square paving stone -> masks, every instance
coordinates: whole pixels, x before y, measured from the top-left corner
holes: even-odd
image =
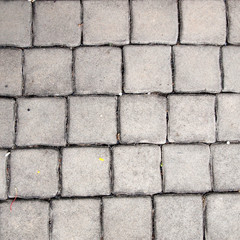
[[[239,239],[240,233],[240,226],[239,222],[240,210],[240,194],[214,194],[207,197],[207,213],[206,240],[234,240]]]
[[[7,178],[6,174],[7,168],[7,156],[6,158],[7,151],[5,150],[0,150],[0,200],[6,199],[7,197],[7,184],[6,180]]]
[[[194,193],[207,192],[211,190],[211,184],[209,164],[210,155],[210,151],[208,145],[163,145],[163,172],[165,187],[165,192],[190,193]]]
[[[146,1],[132,1],[132,26],[133,24],[132,31],[132,43],[160,43],[173,44],[177,42],[178,32],[178,20],[177,1],[175,0],[161,1],[151,0]]]
[[[79,48],[76,50],[75,71],[76,85],[77,93],[84,94],[117,94],[121,93],[122,85],[122,61],[121,50],[120,48],[102,47],[88,47],[84,48]]]
[[[162,185],[160,169],[161,155],[161,151],[159,146],[153,146],[140,145],[136,146],[121,146],[113,148],[113,156],[114,178],[114,193],[139,194],[153,194],[158,193],[162,191]]]
[[[156,240],[164,239],[165,240],[179,240],[188,239],[203,240],[203,221],[202,200],[201,196],[197,196],[191,195],[183,196],[171,195],[169,196],[157,196],[154,198],[155,206],[155,220],[156,224],[155,231],[156,235]]]
[[[223,47],[222,52],[223,57],[222,62],[223,60],[224,83],[224,87],[223,91],[231,92],[235,92],[240,93],[240,71],[239,67],[240,63],[240,47],[230,46],[226,46],[228,47]]]
[[[22,52],[21,50],[5,49],[0,49],[0,95],[11,96],[18,96],[22,94]]]
[[[25,50],[25,66],[24,70],[25,80],[25,94],[30,95],[64,95],[72,93],[72,51],[67,49],[58,49],[48,48],[46,49],[37,49]]]
[[[125,82],[124,89],[126,93],[157,92],[168,93],[172,91],[172,81],[171,58],[171,47],[167,46],[128,46],[124,48],[124,57],[125,73],[124,80]]]
[[[104,240],[116,240],[137,239],[152,240],[152,222],[151,215],[152,211],[151,204],[151,198],[147,197],[148,198],[104,198],[103,203],[103,208]]]
[[[65,145],[65,125],[66,102],[64,98],[27,98],[23,99],[18,99],[18,112],[17,135],[17,146],[36,145],[45,145],[58,146]]]
[[[126,143],[137,143],[135,142],[144,143],[158,143],[158,144],[166,142],[166,98],[154,95],[125,95],[120,98],[120,116],[121,140]]]
[[[239,123],[240,115],[240,95],[236,94],[219,94],[217,100],[218,98],[218,108],[217,119],[218,137],[217,137],[219,141],[236,141],[240,140],[240,121]]]
[[[181,38],[181,43],[204,44],[225,44],[226,38],[226,20],[225,5],[224,1],[220,0],[214,1],[216,0],[182,0],[181,3],[181,18],[182,22],[181,35],[180,40]]]
[[[86,148],[69,148],[63,150],[62,176],[63,189],[62,194],[64,196],[88,196],[105,195],[110,194],[110,177],[109,173],[110,167],[110,150],[106,147],[98,147],[92,148],[88,147]]]
[[[0,204],[0,232],[1,240],[28,240],[26,239],[43,240],[48,239],[49,235],[49,202],[41,202],[36,200],[34,201],[15,201],[12,206],[12,211],[10,210],[10,206],[12,201],[8,201]]]
[[[59,164],[58,157],[58,153],[56,150],[48,149],[24,149],[22,150],[15,150],[11,152],[10,164],[11,168],[10,196],[14,198],[16,189],[18,193],[18,197],[28,197],[45,198],[49,198],[53,197],[57,194],[58,190],[58,180],[59,182],[58,173],[58,168]]]
[[[53,221],[52,240],[80,239],[89,240],[99,240],[101,231],[100,228],[100,200],[96,199],[76,199],[74,200],[70,199],[68,200],[60,200],[52,202],[52,217]]]
[[[15,108],[15,101],[12,99],[6,99],[0,98],[0,134],[0,147],[12,147],[14,143],[15,129],[14,130],[15,122],[14,110]]]
[[[211,146],[212,156],[213,165],[214,183],[214,190],[221,191],[239,191],[240,189],[240,145],[238,144],[234,144],[228,145],[224,144],[220,144],[218,145],[213,145]]]
[[[80,45],[81,33],[81,28],[83,27],[78,25],[81,24],[81,7],[79,1],[41,1],[35,3],[35,18],[33,28],[34,26],[34,45],[41,46],[61,45],[65,45],[71,47]]]
[[[168,138],[170,142],[203,142],[210,143],[215,142],[215,97],[208,95],[170,95],[169,98],[169,107],[170,105],[169,114],[169,122],[168,128],[169,134]]]
[[[228,17],[229,31],[228,42],[232,44],[239,44],[240,42],[240,14],[239,16],[240,8],[240,2],[237,0],[227,0],[228,12]]]
[[[115,97],[95,97],[70,97],[70,111],[69,142],[74,144],[85,143],[89,143],[115,144],[117,141],[116,137],[117,133],[116,112],[117,102]]]
[[[209,46],[174,46],[175,78],[175,91],[180,92],[221,92],[221,76],[219,60],[219,47]]]
[[[17,1],[0,1],[0,45],[4,45],[26,47],[31,46],[31,26],[32,18],[31,20],[32,10],[31,3],[27,2]]]
[[[98,44],[110,44],[108,43],[120,45],[129,43],[129,8],[128,1],[83,1],[84,12],[84,16],[83,23],[84,21],[83,30],[83,43],[91,45]]]

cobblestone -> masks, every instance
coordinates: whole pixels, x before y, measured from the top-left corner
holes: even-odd
[[[7,178],[6,174],[7,166],[7,156],[6,158],[7,151],[5,150],[0,150],[0,200],[6,199],[7,197],[7,184],[6,180]]]
[[[236,0],[228,0],[227,2],[228,6],[229,22],[229,31],[228,42],[234,44],[239,44],[240,42],[240,32],[239,34],[240,28],[239,24],[240,22],[240,17],[239,13],[240,9],[240,2]]]

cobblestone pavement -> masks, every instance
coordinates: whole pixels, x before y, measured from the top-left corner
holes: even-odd
[[[0,1],[0,198],[0,240],[152,240],[240,240],[240,38],[240,0],[132,0],[34,1]]]

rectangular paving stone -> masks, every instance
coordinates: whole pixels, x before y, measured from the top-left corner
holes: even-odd
[[[72,51],[68,49],[52,48],[41,49],[33,49],[24,51],[25,57],[24,76],[25,74],[25,94],[30,95],[40,95],[44,96],[49,95],[66,95],[72,93]]]
[[[22,94],[22,52],[21,50],[11,49],[0,49],[0,95],[9,96],[18,96]]]
[[[210,151],[208,145],[174,145],[163,145],[163,174],[164,178],[165,192],[188,193],[194,193],[207,192],[211,190],[210,168],[209,167]]]
[[[166,142],[166,98],[154,95],[125,95],[120,98],[120,115],[121,141],[125,143],[158,143],[158,144]]]
[[[15,129],[14,130],[15,124],[15,115],[14,117],[15,101],[12,99],[8,99],[0,98],[0,134],[0,147],[12,147],[14,143]]]
[[[113,44],[120,45],[129,43],[129,6],[127,1],[83,1],[83,13],[84,11],[83,20],[84,24],[83,29],[83,43],[87,45],[102,44]]]
[[[239,26],[240,20],[240,14],[239,16],[240,8],[240,2],[237,0],[227,0],[228,14],[229,33],[228,38],[228,42],[232,44],[239,44],[240,42],[240,24]]]
[[[239,191],[240,189],[240,145],[238,144],[233,144],[229,145],[225,144],[216,144],[218,145],[213,145],[211,146],[212,158],[213,165],[214,183],[214,190],[219,191]]]
[[[58,171],[59,164],[58,155],[58,151],[51,149],[22,149],[20,150],[14,150],[11,152],[10,165],[11,170],[10,193],[10,197],[14,197],[16,193],[16,188],[18,193],[18,197],[26,197],[45,198],[49,198],[53,197],[57,194],[58,190],[58,180],[59,182]]]
[[[240,214],[240,194],[213,194],[208,196],[207,197],[207,214],[206,218],[207,222],[206,231],[206,240],[235,240],[239,238],[240,232],[239,216]]]
[[[104,47],[81,47],[76,50],[75,70],[76,88],[77,93],[84,94],[120,94],[122,90],[122,61],[121,50],[120,48]]]
[[[159,146],[154,146],[139,145],[135,146],[118,146],[113,149],[113,157],[114,179],[114,193],[133,194],[153,194],[158,193],[162,191],[162,185],[160,169],[161,155],[161,150]]]
[[[17,146],[42,145],[61,146],[66,144],[65,135],[66,102],[64,98],[23,98],[18,100],[18,112],[17,135]]]
[[[181,35],[180,37],[181,43],[204,44],[217,44],[221,45],[225,43],[226,39],[226,21],[225,4],[223,0],[183,0],[180,5],[181,7],[180,12],[181,10]]]
[[[27,47],[31,46],[32,41],[31,38],[32,7],[30,2],[24,1],[26,2],[16,1],[0,1],[0,24],[1,22],[0,29],[0,45]]]
[[[239,123],[240,115],[240,95],[236,94],[219,94],[217,98],[218,103],[217,120],[217,124],[218,134],[217,139],[220,141],[236,141],[240,140],[240,121]]]
[[[15,201],[12,206],[12,212],[10,209],[11,201],[0,203],[0,232],[1,240],[12,240],[16,239],[21,240],[31,239],[42,240],[48,239],[49,235],[49,203],[36,200],[32,201]]]
[[[160,1],[152,0],[139,1],[135,0],[136,1],[132,1],[132,38],[131,43],[157,43],[174,44],[177,42],[178,32],[178,19],[177,0]]]
[[[70,106],[69,129],[69,142],[73,144],[87,143],[92,144],[96,143],[111,144],[115,144],[117,141],[116,137],[117,135],[116,110],[117,104],[115,97],[100,97],[94,96],[92,97],[71,97],[69,102]]]
[[[67,200],[54,200],[52,203],[52,214],[51,212],[53,223],[52,236],[52,240],[80,239],[89,240],[99,240],[101,231],[100,228],[100,200],[96,199],[69,199]]]
[[[81,7],[79,1],[45,1],[35,2],[35,16],[33,28],[34,30],[34,45],[39,46],[64,45],[71,47],[80,45],[81,35]]]
[[[152,240],[152,226],[151,211],[152,213],[151,204],[151,197],[142,198],[138,198],[104,198],[103,203],[103,217],[104,239],[107,240],[116,240],[137,239]]]
[[[221,92],[221,76],[219,60],[219,52],[220,48],[213,46],[183,46],[179,45],[174,47],[175,77],[175,86],[174,90],[178,92]]]
[[[203,142],[210,143],[215,142],[215,97],[210,95],[172,95],[168,97],[169,101],[169,107],[168,138],[170,142]]]
[[[109,173],[110,167],[110,150],[106,147],[84,147],[80,148],[68,148],[63,150],[62,175],[62,182],[63,186],[62,195],[65,196],[88,196],[105,195],[110,194],[110,177]]]
[[[222,52],[223,57],[222,55],[224,78],[224,87],[223,91],[240,93],[240,72],[239,68],[240,62],[240,49],[239,47],[231,46],[226,46],[228,47],[223,47]]]
[[[136,93],[157,92],[168,93],[172,91],[172,80],[171,57],[171,46],[125,46],[124,49],[124,91],[127,93]]]
[[[170,195],[168,196],[155,196],[154,200],[155,206],[155,236],[156,240],[164,239],[165,240],[177,240],[188,239],[203,240],[203,221],[202,200],[201,196],[188,195],[184,196],[174,195]]]
[[[5,150],[0,150],[0,200],[6,199],[7,197],[7,181],[6,183],[7,177],[6,175],[7,171],[7,156],[6,158],[7,151]]]

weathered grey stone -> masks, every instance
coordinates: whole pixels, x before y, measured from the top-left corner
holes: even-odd
[[[215,113],[214,109],[215,103],[215,97],[208,95],[173,95],[169,97],[169,129],[168,127],[169,134],[168,138],[170,142],[205,142],[210,143],[215,142]]]
[[[172,91],[172,81],[171,58],[171,46],[128,46],[124,48],[125,70],[124,82],[125,80],[124,90],[128,93],[154,92],[159,92],[168,93]]]
[[[240,72],[239,68],[240,62],[240,47],[230,46],[226,46],[228,47],[223,47],[223,59],[224,79],[224,87],[223,91],[234,92],[240,93]]]
[[[240,189],[240,145],[238,144],[227,145],[225,144],[220,144],[218,145],[212,145],[211,148],[213,165],[214,183],[214,190],[221,191],[239,191]]]
[[[180,92],[221,92],[221,76],[219,60],[219,47],[209,46],[183,46],[179,45],[174,47],[175,77],[175,91]]]
[[[121,50],[120,48],[102,47],[87,47],[85,48],[79,48],[76,50],[75,71],[76,85],[76,89],[77,93],[86,94],[117,94],[121,93],[122,89],[122,79],[121,68],[122,63]]]
[[[41,202],[36,200],[34,201],[15,201],[12,206],[12,211],[10,210],[10,206],[12,201],[8,201],[0,204],[0,232],[1,240],[24,240],[28,239],[43,240],[48,239],[49,235],[49,229],[48,231],[49,221],[49,202]]]
[[[240,8],[240,2],[237,0],[227,0],[228,10],[229,29],[229,31],[228,42],[232,44],[239,44],[240,42],[240,14],[239,16]]]
[[[88,147],[86,148],[69,148],[63,150],[62,176],[62,182],[63,186],[62,195],[65,196],[88,196],[105,195],[110,194],[110,177],[109,173],[110,159],[110,150],[106,147],[98,147],[92,148]]]
[[[5,45],[25,47],[31,46],[31,21],[32,10],[31,3],[27,2],[28,1],[23,2],[19,1],[0,1],[0,45]]]
[[[83,43],[91,45],[98,44],[108,44],[108,43],[120,45],[129,43],[129,7],[127,1],[83,1],[84,12],[84,16],[83,23],[84,21],[83,36]]]
[[[141,143],[145,142],[154,143],[166,143],[166,98],[154,95],[125,95],[120,98],[120,117],[121,137],[121,141],[128,143],[133,143],[137,142]]]
[[[240,194],[214,194],[207,197],[207,215],[206,240],[235,240],[239,238],[240,232],[239,216],[240,216]]]
[[[114,193],[140,194],[153,194],[158,193],[162,191],[161,178],[160,167],[161,155],[161,151],[159,146],[153,146],[140,145],[136,146],[121,146],[113,148],[113,152],[114,180]]]
[[[66,141],[64,138],[65,132],[65,124],[66,102],[64,98],[33,98],[29,99],[28,98],[24,99],[18,99],[18,113],[17,136],[17,146],[34,145],[47,145],[58,146],[65,145]]]
[[[57,194],[58,190],[58,180],[59,182],[58,173],[58,153],[56,150],[48,149],[25,149],[21,150],[13,150],[11,153],[10,163],[11,169],[10,197],[15,197],[15,189],[17,189],[18,197],[28,197],[45,198],[49,198],[53,197]]]
[[[220,45],[225,43],[226,39],[226,19],[225,6],[224,1],[220,0],[182,0],[181,3],[181,16],[182,22],[181,35],[180,40],[181,38],[181,43],[206,44],[218,44]]]
[[[178,22],[177,1],[175,0],[161,1],[151,0],[146,1],[132,1],[132,20],[133,24],[132,37],[132,41],[130,42],[137,43],[162,43],[173,44],[177,42],[178,32]]]
[[[21,65],[22,59],[22,52],[21,50],[5,49],[0,49],[0,95],[11,96],[17,96],[22,94],[22,63]]]
[[[210,151],[208,145],[174,145],[163,145],[163,171],[165,187],[165,192],[171,192],[184,193],[182,192],[192,193],[207,192],[211,190],[210,170],[209,167]]]
[[[81,33],[81,7],[79,1],[55,1],[57,2],[49,1],[40,1],[35,3],[35,8],[34,31],[34,45],[41,46],[60,45],[64,45],[72,47],[80,45]]]
[[[239,123],[240,115],[240,95],[236,94],[219,94],[217,100],[218,98],[218,103],[217,124],[218,134],[217,139],[220,141],[236,141],[240,140],[240,121]]]
[[[0,200],[8,198],[7,197],[7,184],[6,179],[7,175],[6,177],[7,165],[7,156],[6,158],[7,151],[5,150],[0,150]]]
[[[157,240],[163,239],[166,240],[177,240],[188,239],[203,240],[203,221],[202,200],[201,196],[197,196],[191,195],[183,196],[171,195],[169,196],[157,196],[154,198],[155,206],[155,220],[156,224],[155,231],[156,235],[155,236]]]
[[[103,207],[104,240],[115,240],[138,239],[151,240],[152,236],[151,201],[152,200],[148,197],[144,198],[104,198],[103,202],[104,208]]]
[[[25,66],[24,70],[25,78],[25,93],[28,95],[64,95],[72,93],[72,81],[71,83],[72,75],[72,52],[67,49],[48,49],[37,49],[25,50]]]
[[[0,134],[0,147],[12,147],[14,142],[14,138],[15,132],[14,128],[15,124],[14,108],[15,102],[13,99],[0,99]]]
[[[52,217],[53,221],[52,240],[80,239],[89,240],[100,240],[100,200],[96,199],[76,199],[74,200],[70,199],[68,200],[58,200],[52,202]]]
[[[70,97],[70,115],[69,138],[69,142],[74,144],[83,143],[94,143],[113,144],[117,142],[116,136],[117,134],[116,111],[116,107],[117,103],[115,97],[95,97]]]

